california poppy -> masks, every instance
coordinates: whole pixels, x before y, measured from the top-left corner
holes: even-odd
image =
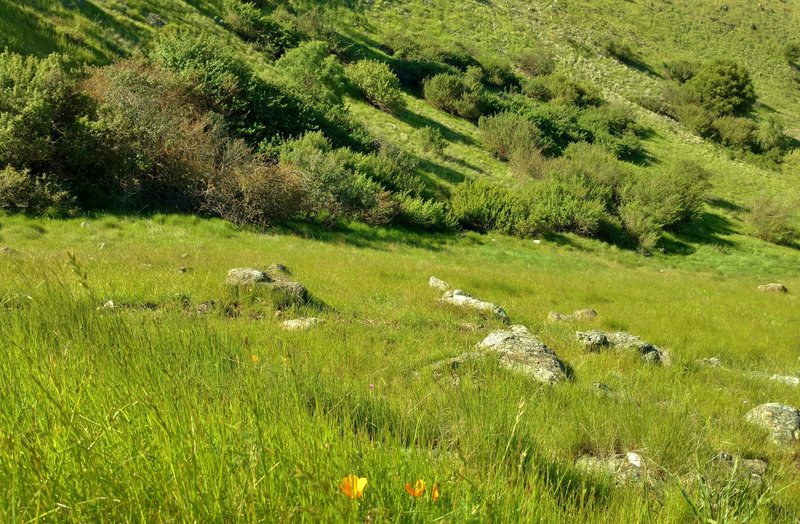
[[[426,487],[424,480],[417,480],[412,488],[410,483],[405,483],[405,490],[413,497],[421,497],[425,493]]]
[[[431,491],[431,500],[435,502],[439,500],[440,496],[440,490],[438,484],[434,484]]]
[[[364,490],[367,484],[367,479],[359,477],[356,475],[352,474],[343,478],[339,486],[340,491],[350,498],[353,499],[362,498]]]

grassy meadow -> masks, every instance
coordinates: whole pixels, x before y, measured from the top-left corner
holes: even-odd
[[[800,388],[748,375],[752,372],[795,374],[800,371],[797,296],[757,293],[756,285],[777,279],[796,290],[800,284],[796,251],[770,247],[760,256],[701,249],[687,257],[648,257],[569,235],[535,243],[496,235],[430,236],[355,225],[335,232],[305,228],[293,234],[260,234],[239,230],[224,221],[161,215],[146,219],[103,216],[68,221],[0,218],[0,264],[0,338],[5,358],[0,359],[0,480],[0,521],[210,521],[683,522],[713,517],[725,521],[745,520],[752,510],[756,522],[793,522],[800,514],[797,450],[770,445],[767,434],[743,421],[744,412],[765,401],[800,405]],[[486,361],[476,364],[476,378],[456,387],[433,380],[428,365],[467,351],[500,325],[440,304],[426,281],[431,274],[506,308],[514,323],[529,326],[574,370],[574,380],[551,387],[534,385]],[[276,316],[267,302],[234,298],[222,282],[230,267],[264,267],[273,262],[285,263],[315,296],[313,305]],[[672,367],[648,366],[626,353],[585,354],[574,338],[575,329],[626,330],[671,350]],[[644,460],[648,479],[640,485],[621,485],[576,471],[575,458],[586,451],[601,455],[636,451]],[[715,482],[713,457],[721,451],[769,462],[764,483]],[[570,312],[586,306],[598,309],[596,321],[555,324],[546,321],[548,311]],[[340,479],[351,472],[369,480],[363,497],[355,502],[338,491]],[[402,486],[417,479],[440,485],[441,499],[411,498]],[[314,315],[327,321],[308,332],[283,332],[281,320]],[[704,367],[696,359],[715,356],[722,359],[725,369]],[[612,395],[598,395],[597,381],[611,387]],[[211,312],[198,312],[199,304],[215,301]]]

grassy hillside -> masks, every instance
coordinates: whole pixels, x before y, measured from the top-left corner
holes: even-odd
[[[650,521],[686,521],[694,518],[679,486],[699,505],[698,467],[713,484],[716,453],[724,451],[769,461],[768,492],[755,514],[757,522],[793,521],[799,514],[795,459],[741,419],[749,407],[769,400],[800,404],[799,389],[750,374],[754,372],[790,374],[799,370],[793,326],[799,321],[796,296],[760,295],[754,288],[778,269],[790,289],[800,285],[796,261],[776,258],[772,266],[735,268],[726,276],[684,268],[661,256],[644,261],[632,253],[598,250],[598,244],[568,246],[471,235],[461,239],[406,235],[360,227],[333,234],[261,235],[238,231],[223,222],[166,216],[145,220],[99,217],[90,220],[48,221],[2,219],[2,243],[16,250],[2,254],[2,335],[3,445],[0,474],[13,489],[3,491],[3,520],[27,520],[41,514],[61,520],[168,520],[190,516],[202,520],[403,520]],[[500,325],[437,303],[438,294],[426,288],[431,274],[504,306],[514,322],[528,325],[574,369],[575,381],[552,387],[536,386],[486,362],[478,370],[480,381],[455,387],[432,380],[428,364],[466,351]],[[265,303],[243,304],[234,318],[225,313],[232,297],[221,283],[230,265],[262,267],[275,260],[286,264],[325,307],[289,311],[276,320]],[[647,366],[630,354],[585,354],[574,339],[575,329],[626,329],[671,350],[674,361],[670,368]],[[577,472],[572,462],[585,452],[637,452],[643,457],[651,480],[642,485],[622,487]],[[548,311],[569,311],[594,306],[601,316],[594,322],[554,324],[545,321]],[[353,504],[336,489],[340,478],[352,472],[369,479],[364,498]],[[439,503],[410,499],[402,486],[419,478],[441,486]],[[302,315],[322,316],[327,323],[307,333],[282,332],[280,321]],[[753,506],[761,484],[753,484],[743,493],[746,508]],[[724,369],[704,367],[695,361],[712,356],[722,358]],[[195,308],[210,300],[217,306],[205,315]],[[607,384],[614,393],[601,396],[592,384]]]

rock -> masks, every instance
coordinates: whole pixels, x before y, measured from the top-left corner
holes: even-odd
[[[591,320],[597,317],[597,312],[592,309],[583,309],[575,311],[573,314],[564,314],[553,312],[548,313],[548,320],[552,322],[557,322],[581,320]]]
[[[510,320],[506,312],[500,307],[494,304],[475,298],[461,290],[456,289],[448,291],[444,294],[442,301],[456,306],[470,308],[482,313],[488,313],[499,319],[504,323],[508,324]]]
[[[731,469],[735,467],[737,471],[740,475],[748,477],[752,480],[761,480],[766,473],[768,465],[765,461],[758,459],[744,459],[726,452],[721,452],[714,459],[717,463],[723,466],[727,469]]]
[[[214,301],[205,301],[198,304],[195,311],[199,314],[206,314],[212,312],[216,305]]]
[[[0,255],[7,256],[15,256],[19,254],[18,251],[10,247],[6,246],[0,248]]]
[[[457,384],[460,380],[459,369],[465,362],[482,358],[491,355],[497,356],[500,366],[510,371],[525,376],[534,381],[552,385],[567,379],[567,367],[557,356],[554,352],[524,326],[512,326],[508,329],[493,332],[477,345],[477,351],[465,353],[459,356],[438,362],[432,366],[435,377],[441,378],[447,373],[452,381]]]
[[[701,364],[710,367],[723,368],[721,360],[717,357],[710,357],[708,358],[704,358],[697,361]]]
[[[624,350],[629,349],[635,349],[640,353],[642,360],[648,363],[659,365],[668,365],[672,362],[669,353],[664,349],[649,343],[638,337],[625,332],[604,333],[596,330],[585,332],[576,332],[576,338],[586,347],[587,351],[593,352],[597,352],[607,347]]]
[[[182,266],[177,269],[176,272],[183,274],[185,274],[189,273],[193,271],[193,268],[186,266]]]
[[[428,282],[429,287],[435,289],[442,291],[447,291],[450,289],[450,285],[448,283],[433,276],[431,276]]]
[[[617,396],[617,393],[609,386],[603,383],[595,382],[591,384],[593,389],[599,396],[610,397]]]
[[[498,354],[500,363],[503,367],[524,375],[536,381],[550,384],[554,384],[567,379],[566,367],[553,350],[548,347],[536,336],[530,333],[525,326],[515,325],[506,330],[496,331],[487,336],[478,346],[478,350],[487,350]]]
[[[149,13],[146,18],[147,23],[151,26],[156,28],[160,28],[166,25],[166,21],[159,15],[155,13]]]
[[[617,455],[610,457],[599,457],[594,455],[586,454],[582,455],[576,459],[575,466],[580,470],[593,475],[610,476],[616,484],[628,484],[641,482],[644,471],[642,457],[636,453],[629,452],[624,455]]]
[[[787,376],[774,374],[769,377],[770,380],[793,386],[800,386],[800,377],[792,376]]]
[[[265,272],[251,268],[234,268],[229,271],[225,282],[230,286],[237,287],[256,287],[271,290],[277,294],[279,307],[305,304],[308,300],[308,291],[302,284],[290,278],[290,270],[281,264],[271,264]]]
[[[788,288],[782,284],[776,283],[769,283],[771,284],[762,285],[758,286],[758,290],[762,292],[779,293],[788,293]]]
[[[324,320],[318,318],[310,317],[308,318],[301,318],[284,321],[281,326],[284,330],[291,331],[306,331],[317,325],[324,323]]]
[[[236,268],[229,270],[225,282],[228,286],[251,286],[260,283],[267,283],[271,280],[267,274],[256,269],[248,268]]]
[[[800,410],[792,406],[779,403],[767,403],[758,406],[749,411],[744,418],[749,422],[757,425],[769,431],[771,438],[775,444],[789,445],[800,439]]]

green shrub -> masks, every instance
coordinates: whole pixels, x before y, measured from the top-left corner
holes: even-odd
[[[702,67],[692,79],[688,81],[685,85],[694,95],[705,109],[718,116],[737,115],[745,115],[749,113],[756,100],[756,94],[748,70],[739,64],[729,61],[716,61]]]
[[[386,112],[394,114],[398,113],[405,108],[405,101],[402,96],[399,80],[386,63],[374,60],[361,60],[346,67],[346,74],[351,83],[356,86],[371,104]]]
[[[548,179],[531,187],[524,199],[525,213],[518,213],[519,218],[516,224],[518,234],[525,236],[551,232],[572,232],[586,236],[593,236],[597,234],[602,224],[612,219],[606,210],[606,202],[609,197],[607,189],[596,185],[583,176],[573,175],[563,175],[556,173]]]
[[[724,116],[714,120],[713,125],[719,140],[723,145],[745,151],[753,148],[756,130],[756,125],[750,120],[745,118],[730,116]]]
[[[480,63],[480,67],[482,71],[482,81],[486,84],[493,87],[508,89],[519,86],[519,80],[514,72],[511,63],[504,59],[492,56],[481,59]]]
[[[383,39],[393,56],[408,61],[440,63],[463,71],[470,67],[478,66],[479,64],[463,46],[457,43],[446,43],[427,35],[411,35],[400,33],[388,34]]]
[[[540,178],[545,174],[547,167],[547,161],[536,145],[532,143],[528,143],[514,148],[509,157],[509,167],[511,172],[518,177],[529,178]]]
[[[531,144],[538,145],[540,133],[536,125],[524,116],[511,112],[503,112],[495,115],[480,117],[478,124],[484,145],[501,159],[508,160],[511,156],[512,152],[518,148],[525,147]]]
[[[517,60],[517,67],[523,72],[533,77],[551,75],[555,70],[556,66],[556,62],[554,57],[551,53],[537,50],[537,51],[530,50],[520,54]]]
[[[556,73],[544,79],[549,90],[552,95],[551,102],[557,104],[581,107],[598,106],[603,102],[602,98],[598,90],[593,86],[587,85],[579,82],[562,73]]]
[[[503,98],[501,107],[504,112],[515,112],[523,115],[536,125],[540,134],[539,145],[546,154],[557,157],[571,142],[586,141],[591,140],[591,135],[581,128],[578,122],[582,109],[572,106],[553,104],[539,104],[522,95],[509,94]]]
[[[792,66],[797,67],[800,63],[800,42],[791,42],[784,45],[783,54],[788,64]]]
[[[351,163],[352,169],[365,175],[385,188],[398,193],[406,193],[416,197],[425,192],[425,183],[416,173],[420,162],[413,156],[399,148],[384,142],[376,154],[354,154]]]
[[[664,63],[664,69],[666,78],[677,82],[683,84],[689,81],[696,75],[700,68],[700,64],[684,60],[678,60]]]
[[[465,75],[449,74],[449,73],[437,75],[424,82],[424,98],[436,108],[472,121],[477,121],[483,113],[485,108],[485,102],[483,96],[483,89],[479,82]]]
[[[9,164],[21,168],[27,167],[37,171],[58,171],[60,163],[71,147],[69,135],[84,104],[77,92],[75,79],[67,73],[60,57],[53,55],[43,59],[22,56],[5,51],[0,53],[0,167]]]
[[[289,51],[275,63],[286,85],[308,105],[316,105],[322,108],[328,108],[342,104],[342,92],[344,76],[344,70],[336,58],[328,52],[327,43],[319,41],[305,42]]]
[[[629,110],[621,106],[615,105],[605,105],[589,108],[579,117],[578,124],[591,135],[593,142],[603,145],[619,159],[629,159],[641,153],[642,147],[637,134],[639,130],[634,117]]]
[[[432,153],[438,156],[442,155],[448,144],[439,128],[431,126],[424,126],[416,131],[415,134],[416,138],[419,143],[422,150],[426,153]]]
[[[253,3],[239,0],[224,0],[225,20],[232,30],[245,40],[253,42],[273,59],[280,57],[285,51],[298,45],[299,37],[293,29],[262,13],[260,9]]]
[[[597,196],[602,195],[606,209],[612,212],[619,202],[621,188],[632,175],[628,165],[620,161],[609,151],[601,145],[584,142],[576,142],[569,145],[563,152],[563,156],[553,161],[550,166],[550,172],[570,177],[578,177],[588,180],[599,189],[604,188],[602,193],[598,193]]]
[[[527,79],[522,82],[522,87],[523,93],[534,101],[543,102],[550,102],[555,96],[549,87],[549,83],[545,77],[535,77],[537,78]]]
[[[800,149],[794,149],[784,156],[781,168],[783,173],[788,175],[792,175],[798,177],[797,179],[800,179]]]
[[[785,134],[785,126],[783,121],[778,115],[770,114],[763,118],[758,124],[758,126],[754,133],[754,141],[760,151],[766,153],[775,150],[782,151],[787,145],[787,138]]]
[[[515,232],[516,223],[519,219],[519,199],[512,191],[496,185],[481,181],[468,181],[456,187],[451,198],[451,211],[454,217],[462,227],[479,232],[498,231],[509,233]]]
[[[712,137],[716,132],[714,125],[714,117],[704,108],[695,104],[683,104],[673,108],[676,118],[685,126],[697,135],[704,138]]]
[[[792,225],[793,210],[791,206],[774,197],[761,195],[752,204],[748,219],[753,228],[757,237],[768,242],[780,245],[792,245],[797,238],[798,234],[796,229]]]
[[[622,62],[632,62],[637,61],[637,54],[629,44],[613,38],[607,38],[601,45],[601,54],[614,58]]]
[[[7,165],[0,173],[0,211],[8,213],[22,213],[32,215],[64,215],[72,211],[74,207],[74,199],[47,175],[34,176],[27,170],[20,170]]]
[[[399,207],[399,212],[397,218],[398,223],[411,228],[432,231],[452,231],[457,225],[455,218],[449,213],[444,203],[412,196],[405,194],[401,194],[396,197]]]

